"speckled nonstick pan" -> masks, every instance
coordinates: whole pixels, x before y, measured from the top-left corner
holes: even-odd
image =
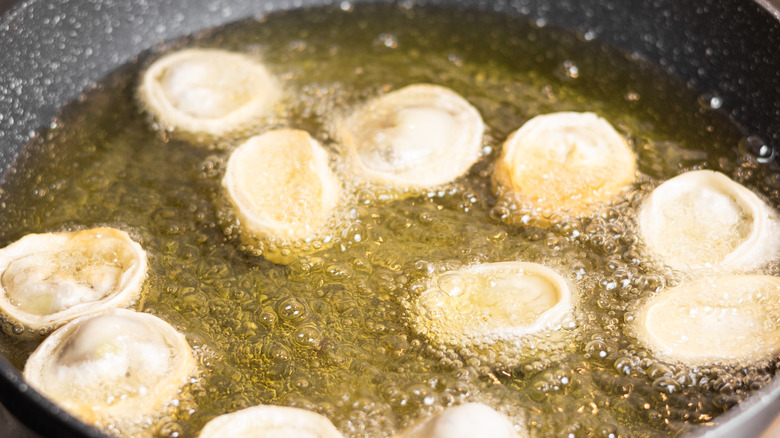
[[[746,134],[758,136],[768,147],[780,148],[780,7],[777,0],[457,0],[418,0],[414,3],[429,3],[495,11],[546,21],[549,25],[571,29],[581,34],[592,32],[600,40],[650,61],[703,93],[712,93],[722,98],[722,108]],[[92,0],[30,0],[17,2],[0,17],[0,175],[6,171],[34,131],[48,123],[57,110],[86,87],[156,43],[246,17],[262,15],[271,11],[338,3],[342,0],[162,0],[158,1]],[[44,436],[73,437],[103,436],[64,413],[25,384],[18,370],[0,356],[0,400],[9,411],[29,427]],[[780,381],[776,380],[746,402],[716,420],[721,424],[705,433],[709,436],[758,436],[780,411]],[[1,0],[0,10],[6,10],[13,1]]]

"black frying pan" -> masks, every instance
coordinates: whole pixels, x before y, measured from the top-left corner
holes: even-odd
[[[780,0],[548,0],[419,0],[415,3],[447,4],[477,9],[489,9],[546,21],[549,25],[571,29],[579,33],[594,32],[600,40],[647,59],[702,92],[710,92],[723,98],[723,109],[746,134],[761,137],[766,144],[780,149]],[[0,1],[0,57],[0,176],[4,173],[35,130],[46,125],[59,108],[89,85],[157,42],[236,20],[277,10],[336,3],[341,0],[166,0],[143,2],[112,0],[30,0],[18,2],[9,10],[13,1]],[[98,437],[102,434],[73,419],[28,387],[17,370],[0,356],[0,401],[19,419],[43,436],[72,437]],[[719,419],[725,423],[708,433],[712,436],[758,436],[780,409],[780,384],[776,381],[758,395]],[[0,437],[6,433],[0,424]]]

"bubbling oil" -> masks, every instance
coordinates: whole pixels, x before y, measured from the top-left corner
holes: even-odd
[[[161,52],[190,46],[213,47],[258,55],[285,86],[284,109],[263,128],[288,127],[307,130],[337,157],[332,122],[373,96],[414,83],[435,83],[452,88],[479,109],[488,127],[481,160],[464,176],[444,187],[402,193],[354,182],[337,159],[333,163],[349,195],[334,219],[322,250],[303,254],[288,266],[271,264],[242,242],[235,224],[220,211],[221,181],[227,156],[251,131],[198,147],[168,131],[158,131],[134,98],[140,71],[159,55],[154,52],[112,74],[63,112],[25,148],[3,182],[0,241],[7,244],[29,233],[105,225],[126,229],[149,254],[150,274],[137,309],[160,316],[185,334],[200,360],[200,374],[162,420],[148,427],[156,437],[192,436],[214,416],[258,404],[292,405],[325,414],[347,437],[389,437],[424,416],[465,401],[483,402],[497,409],[533,436],[669,436],[714,423],[717,416],[769,382],[777,367],[775,357],[743,366],[692,367],[657,360],[629,334],[637,302],[681,281],[681,275],[648,258],[638,240],[633,217],[643,197],[659,183],[685,170],[707,168],[721,171],[757,191],[773,205],[780,204],[777,161],[766,161],[766,152],[740,154],[737,144],[752,145],[716,108],[702,106],[696,93],[654,68],[589,38],[528,23],[524,18],[446,8],[381,4],[291,11],[239,22],[166,44]],[[491,169],[504,139],[532,116],[555,111],[592,111],[600,114],[626,135],[638,156],[641,178],[625,195],[586,218],[572,218],[555,211],[540,212],[495,200],[490,188]],[[563,328],[565,336],[539,336],[519,345],[508,343],[463,347],[435,344],[414,329],[409,309],[429,277],[467,265],[510,260],[543,261],[577,286],[573,323]],[[37,344],[0,335],[0,351],[19,368]],[[780,275],[780,265],[772,264],[765,273]]]

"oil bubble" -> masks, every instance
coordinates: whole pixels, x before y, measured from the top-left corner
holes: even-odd
[[[156,432],[157,436],[163,437],[176,438],[182,436],[183,431],[181,426],[179,423],[172,421],[163,422],[158,428]]]
[[[462,67],[464,63],[463,59],[460,55],[453,53],[452,53],[447,56],[448,61],[458,67]]]
[[[310,326],[303,326],[294,334],[294,338],[297,343],[302,346],[308,346],[316,350],[320,350],[322,348],[323,340],[322,334],[320,332],[316,327]]]
[[[610,349],[605,341],[597,339],[588,343],[585,347],[585,351],[586,357],[590,358],[599,359],[606,359],[610,353]]]
[[[281,344],[271,345],[268,349],[267,356],[271,359],[278,362],[286,362],[290,360],[292,355],[288,348]]]
[[[564,81],[573,80],[579,78],[580,74],[580,70],[578,66],[575,62],[570,60],[566,60],[558,66],[555,72],[555,76]]]
[[[430,406],[435,402],[435,398],[430,388],[424,384],[414,384],[406,388],[406,393],[407,393],[409,402],[413,403],[419,406]]]
[[[17,323],[13,324],[12,330],[15,335],[20,335],[24,333],[25,329],[24,325],[23,325],[20,323]]]
[[[776,156],[776,149],[761,138],[757,136],[749,136],[739,141],[739,151],[743,154],[747,155],[755,159],[758,163],[765,164],[774,160]]]
[[[705,93],[698,97],[698,102],[703,108],[707,109],[716,110],[721,108],[723,104],[722,98],[712,93]]]
[[[278,318],[276,313],[270,308],[265,308],[261,313],[258,318],[258,322],[262,325],[268,329],[273,329],[276,323]]]
[[[277,312],[282,319],[288,322],[300,321],[306,318],[306,307],[296,298],[292,297],[287,299],[280,303],[279,308]]]
[[[300,375],[295,375],[291,380],[291,384],[290,386],[292,390],[298,391],[302,391],[309,388],[311,386],[311,382],[306,376]]]
[[[375,40],[375,45],[382,46],[393,49],[397,48],[398,46],[397,36],[392,33],[381,33]]]
[[[669,377],[673,375],[672,370],[667,366],[663,364],[657,362],[653,362],[653,363],[649,365],[645,371],[648,377],[655,379],[665,376]]]
[[[666,376],[662,376],[654,380],[652,384],[652,388],[662,393],[671,394],[677,392],[681,389],[678,382],[671,377]]]

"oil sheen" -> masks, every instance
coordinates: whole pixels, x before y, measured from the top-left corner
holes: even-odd
[[[138,310],[158,315],[184,333],[198,355],[200,372],[162,419],[148,426],[155,436],[193,436],[214,416],[258,404],[294,405],[324,414],[348,437],[389,437],[424,416],[466,401],[483,402],[497,409],[535,436],[653,437],[674,435],[716,423],[717,416],[766,384],[777,370],[775,358],[741,366],[696,368],[657,360],[631,336],[629,328],[637,302],[681,280],[678,274],[647,258],[638,242],[634,221],[636,208],[653,187],[685,170],[705,168],[721,171],[760,194],[773,205],[780,203],[777,162],[765,162],[738,147],[744,136],[721,112],[701,103],[698,94],[651,65],[590,38],[528,22],[525,18],[436,7],[385,5],[358,5],[342,8],[295,10],[235,23],[163,45],[111,75],[64,109],[23,151],[2,182],[0,244],[6,245],[27,234],[108,225],[128,231],[149,254],[150,272]],[[369,98],[416,82],[449,86],[479,109],[488,127],[482,157],[467,174],[443,188],[409,193],[352,184],[338,158],[332,162],[350,194],[335,218],[327,246],[286,266],[271,264],[236,236],[237,229],[220,207],[224,202],[220,183],[228,155],[243,139],[274,126],[305,129],[337,157],[332,122]],[[535,115],[558,111],[593,111],[610,121],[630,142],[638,156],[639,180],[625,197],[589,217],[571,218],[557,212],[543,216],[496,201],[490,186],[491,169],[505,137]],[[514,260],[543,263],[565,276],[577,288],[574,315],[561,331],[515,344],[500,343],[464,348],[433,343],[416,331],[412,304],[429,277],[463,265]],[[257,54],[286,88],[281,112],[256,130],[205,145],[192,145],[172,132],[158,130],[134,98],[141,71],[163,52],[194,46]],[[0,335],[0,351],[20,368],[37,343]],[[763,271],[775,276],[780,270],[774,263]]]

